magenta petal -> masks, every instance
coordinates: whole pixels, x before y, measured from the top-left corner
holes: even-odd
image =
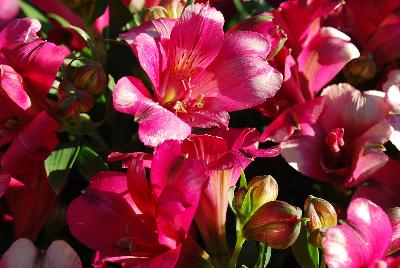
[[[394,115],[389,115],[388,118],[389,122],[393,129],[393,132],[391,136],[390,135],[390,140],[397,149],[400,150],[400,115],[396,114],[392,114]]]
[[[323,107],[323,97],[319,97],[309,101],[305,103],[299,104],[289,108],[279,115],[264,131],[260,137],[260,141],[264,142],[268,139],[278,143],[286,140],[293,134],[296,129],[300,130],[301,124],[307,124],[311,125],[315,123],[319,117],[322,111]]]
[[[156,146],[167,139],[184,140],[191,132],[190,126],[185,123],[171,112],[160,106],[149,98],[149,93],[145,93],[146,88],[140,80],[132,77],[124,77],[119,80],[113,93],[113,98],[114,106],[117,111],[134,115],[136,117],[139,124],[139,138],[146,146]]]
[[[12,268],[19,267],[30,268],[34,268],[38,255],[38,251],[32,242],[28,239],[24,238],[20,238],[14,242],[8,250],[4,254],[0,261],[0,268]]]
[[[194,214],[197,208],[201,193],[204,185],[208,178],[208,173],[204,163],[202,161],[190,159],[183,153],[181,144],[177,141],[167,141],[156,148],[150,174],[153,191],[158,198],[157,209],[158,212],[156,216],[158,224],[160,243],[166,242],[166,236],[169,238],[168,243],[169,246],[173,245],[171,241],[182,242],[182,238],[187,232],[192,222]],[[180,210],[180,214],[171,210],[171,206]],[[167,223],[169,230],[163,229]]]
[[[11,181],[11,177],[8,173],[1,170],[0,171],[0,197],[6,192],[9,186]]]
[[[208,5],[199,4],[195,4],[186,7],[181,17],[175,25],[172,31],[168,49],[168,62],[171,72],[180,73],[188,77],[177,77],[183,79],[191,77],[194,73],[207,67],[212,62],[219,52],[223,43],[224,37],[223,27],[224,21],[223,15],[218,11]]]
[[[236,32],[234,33],[226,34],[223,46],[221,52],[204,72],[193,78],[193,94],[198,95],[202,94],[209,97],[216,97],[219,101],[221,110],[229,111],[233,111],[250,108],[263,102],[274,95],[280,87],[283,79],[282,75],[270,66],[265,60],[266,55],[270,49],[270,45],[264,37],[257,33],[247,32]]]
[[[0,87],[4,94],[5,94],[16,104],[21,108],[25,110],[31,106],[31,102],[29,96],[25,91],[23,85],[23,80],[21,76],[11,67],[7,65],[0,65]]]
[[[19,1],[17,0],[0,0],[0,29],[9,21],[18,15],[19,9]]]
[[[299,69],[304,75],[306,79],[312,95],[316,95],[320,89],[334,77],[344,66],[349,61],[360,56],[358,49],[350,42],[350,38],[348,36],[334,28],[328,27],[323,27],[320,31],[301,52],[298,58]]]
[[[388,248],[391,239],[392,229],[389,219],[385,212],[377,205],[366,199],[360,198],[353,200],[350,204],[347,211],[347,221],[343,224],[329,229],[323,241],[323,246],[325,250],[325,258],[329,267],[338,268],[355,268],[367,266],[384,257]]]
[[[82,264],[77,254],[64,240],[58,240],[51,243],[45,254],[43,267],[54,268],[52,267],[75,268],[81,268]]]
[[[16,19],[9,23],[0,33],[0,47],[5,48],[12,48],[17,46],[23,43],[27,43],[39,38],[36,34],[41,28],[40,22],[36,19],[26,18],[21,19]]]

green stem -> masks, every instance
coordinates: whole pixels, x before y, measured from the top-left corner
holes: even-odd
[[[231,268],[235,268],[237,264],[238,259],[242,246],[245,241],[245,240],[241,233],[239,232],[238,231],[237,238],[237,239],[234,251],[230,260],[229,263],[228,267]]]

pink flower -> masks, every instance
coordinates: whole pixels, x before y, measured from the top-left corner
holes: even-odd
[[[343,224],[330,228],[327,232],[322,242],[325,253],[325,258],[326,262],[330,268],[350,268],[373,267],[395,267],[393,266],[378,266],[387,263],[393,263],[393,259],[384,260],[391,241],[392,232],[392,226],[386,213],[378,206],[369,200],[362,198],[358,198],[351,201],[347,211],[347,219]]]
[[[192,135],[183,142],[184,152],[188,154],[189,159],[197,159],[205,161],[210,172],[209,180],[206,184],[201,196],[199,206],[195,218],[196,224],[201,234],[211,259],[222,267],[227,265],[228,249],[226,238],[226,217],[228,205],[228,194],[229,188],[236,185],[241,173],[251,162],[251,153],[257,154],[256,152],[258,145],[258,131],[248,128],[246,129],[214,130],[205,135]]]
[[[65,241],[61,240],[53,241],[47,250],[43,253],[38,250],[31,241],[25,238],[20,238],[13,243],[0,260],[0,268],[11,268],[20,267],[29,268],[40,267],[53,268],[57,267],[70,268],[81,268],[82,264],[77,254]]]
[[[322,27],[320,21],[322,16],[336,7],[335,1],[318,0],[314,1],[292,1],[283,2],[280,7],[272,12],[259,15],[239,23],[233,30],[249,30],[258,32],[270,39],[273,45],[272,51],[277,53],[270,61],[271,65],[283,74],[284,78],[281,90],[273,97],[256,108],[269,118],[274,118],[288,107],[305,102],[315,97],[323,87],[339,73],[346,63],[360,55],[357,49],[350,41],[350,37],[333,27]]]
[[[347,84],[331,85],[323,90],[324,104],[322,112],[315,124],[309,126],[298,135],[294,135],[286,141],[281,143],[282,155],[290,165],[302,173],[313,178],[324,180],[345,187],[349,187],[359,184],[364,181],[371,175],[386,164],[388,158],[384,153],[383,144],[388,141],[392,133],[392,129],[387,119],[390,108],[385,102],[383,92],[375,91],[361,92]]]
[[[242,32],[224,34],[223,29],[224,20],[222,14],[213,8],[206,5],[196,4],[187,7],[179,20],[161,19],[146,23],[120,36],[130,44],[143,68],[147,73],[154,88],[154,96],[150,93],[140,80],[132,77],[125,77],[119,80],[113,93],[115,110],[134,115],[139,124],[139,137],[145,145],[154,146],[167,139],[184,140],[191,132],[191,127],[209,128],[215,126],[228,126],[229,112],[249,108],[261,103],[267,98],[272,97],[280,87],[282,78],[280,74],[266,63],[265,59],[270,49],[270,43],[258,33]]]
[[[37,236],[45,223],[47,215],[51,210],[56,200],[56,196],[48,182],[44,165],[44,161],[59,142],[55,134],[59,128],[59,123],[45,112],[41,112],[22,130],[17,135],[7,150],[1,158],[0,167],[0,174],[5,174],[7,186],[11,186],[14,191],[7,191],[5,195],[7,201],[13,218],[14,236],[18,238],[25,237],[35,240]]]
[[[186,237],[199,201],[203,186],[207,179],[207,171],[202,161],[189,159],[185,155],[181,144],[177,141],[166,141],[155,149],[154,156],[151,162],[150,184],[146,178],[145,167],[149,161],[149,156],[139,153],[124,155],[118,154],[111,157],[115,159],[123,159],[128,168],[128,173],[114,172],[106,172],[100,173],[93,178],[89,187],[84,194],[73,201],[68,208],[67,218],[71,233],[85,245],[90,248],[99,251],[102,261],[149,265],[145,267],[173,267],[177,260],[181,246]]]
[[[0,33],[0,132],[0,145],[10,142],[16,134],[36,116],[46,105],[46,97],[54,81],[55,76],[64,59],[69,53],[68,49],[57,46],[38,37],[37,34],[41,26],[38,20],[25,18],[27,19],[17,19],[9,23]]]

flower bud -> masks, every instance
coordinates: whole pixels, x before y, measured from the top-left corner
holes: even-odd
[[[248,188],[251,193],[251,197],[252,211],[255,211],[264,204],[268,202],[276,200],[278,193],[278,185],[275,179],[271,176],[257,176],[249,181]]]
[[[57,107],[60,114],[65,117],[69,117],[77,113],[89,111],[94,105],[95,100],[91,94],[87,92],[81,90],[77,90],[71,82],[67,81],[62,81],[59,86],[58,93],[59,99],[57,103]]]
[[[360,82],[360,81],[373,78],[375,76],[377,69],[376,70],[376,65],[371,56],[367,55],[368,56],[362,56],[351,61],[344,67],[343,71],[346,77],[350,80],[352,80],[356,82]]]
[[[160,6],[156,6],[149,8],[145,11],[143,19],[145,21],[149,21],[162,18],[167,18],[168,16],[167,10],[164,7]]]
[[[100,64],[96,62],[90,61],[89,63],[83,66],[74,68],[71,72],[70,77],[71,81],[73,81],[75,85],[79,90],[83,90],[88,92],[92,94],[101,94],[107,86],[107,77]]]
[[[248,222],[244,226],[242,230],[245,238],[251,240],[262,242],[276,249],[283,249],[292,245],[299,235],[301,227],[301,222],[300,220],[302,213],[300,209],[282,201],[272,201],[263,205],[253,214]]]
[[[232,204],[234,209],[239,215],[240,216],[245,216],[246,213],[243,211],[241,210],[243,209],[242,206],[246,196],[248,190],[245,188],[241,187],[235,192],[233,200],[233,204]]]
[[[333,206],[326,200],[309,195],[305,202],[304,206],[305,210],[305,217],[310,218],[306,226],[308,231],[311,233],[323,227],[331,227],[337,225],[337,215],[335,210]]]

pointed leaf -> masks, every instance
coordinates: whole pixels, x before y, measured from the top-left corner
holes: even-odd
[[[311,248],[311,252],[309,246],[314,247],[308,243],[308,236],[304,221],[302,221],[301,230],[299,236],[295,242],[292,246],[292,251],[297,261],[302,268],[318,268],[319,259],[317,262],[315,258],[320,258],[318,253],[315,253],[315,250],[318,251],[318,248],[313,247],[316,249]]]
[[[271,247],[263,243],[259,243],[259,256],[256,265],[255,264],[254,268],[266,268],[270,260],[271,256]]]
[[[94,175],[100,171],[104,171],[109,169],[107,163],[103,161],[103,160],[94,150],[89,147],[85,146],[83,146],[80,150],[76,160],[77,164],[77,166],[82,176],[86,178],[88,181]]]

